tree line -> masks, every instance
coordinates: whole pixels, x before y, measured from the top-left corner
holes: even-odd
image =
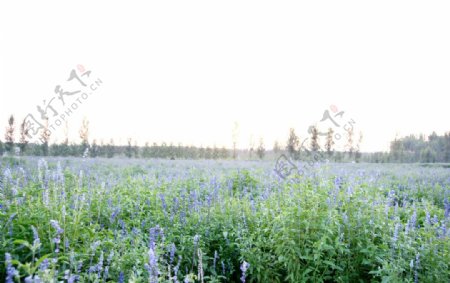
[[[349,128],[342,140],[345,144],[344,148],[336,149],[336,135],[331,127],[326,133],[320,133],[316,126],[311,126],[309,130],[309,136],[301,140],[292,127],[289,131],[288,139],[285,144],[276,141],[271,150],[267,150],[262,137],[256,146],[251,137],[250,146],[245,150],[237,149],[237,124],[233,130],[233,145],[231,149],[213,146],[200,147],[161,142],[160,144],[147,142],[142,146],[138,146],[137,142],[129,138],[126,145],[115,145],[113,138],[106,142],[94,139],[89,143],[89,122],[85,117],[78,132],[81,143],[69,142],[67,122],[65,128],[65,138],[59,143],[50,143],[51,133],[48,128],[48,120],[38,134],[40,143],[30,142],[30,127],[24,119],[17,128],[16,118],[12,114],[8,119],[3,142],[0,138],[0,156],[7,154],[13,155],[54,156],[98,157],[111,158],[117,156],[132,158],[198,159],[262,159],[266,157],[273,159],[285,153],[294,160],[314,160],[319,162],[326,160],[338,162],[373,162],[377,163],[388,162],[450,162],[450,132],[440,136],[434,132],[427,137],[423,135],[417,136],[412,135],[401,138],[395,138],[391,143],[389,152],[383,152],[361,153],[360,148],[363,138],[362,132],[355,134],[353,128]]]

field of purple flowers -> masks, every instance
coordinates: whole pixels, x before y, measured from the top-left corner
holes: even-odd
[[[61,158],[57,159],[1,158],[0,166],[0,281],[13,282],[388,282],[450,282],[450,232],[448,228],[450,212],[450,169],[417,165],[321,164],[303,174],[281,179],[273,170],[274,162],[217,161],[121,160]]]

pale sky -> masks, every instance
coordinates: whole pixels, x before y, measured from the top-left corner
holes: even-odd
[[[364,133],[362,151],[386,150],[396,134],[401,135],[449,131],[450,53],[450,1],[197,1],[2,1],[0,5],[0,119],[1,139],[9,115],[14,114],[20,120],[30,113],[40,119],[36,107],[56,96],[55,85],[61,85],[64,90],[75,91],[76,81],[67,82],[70,72],[80,64],[92,72],[89,79],[100,78],[103,83],[68,119],[71,140],[78,140],[79,124],[85,115],[90,121],[91,139],[115,139],[116,143],[125,143],[128,137],[136,138],[141,145],[146,141],[206,145],[231,146],[233,122],[240,124],[239,147],[247,147],[251,136],[256,142],[261,136],[270,149],[276,139],[285,143],[290,127],[294,127],[300,137],[307,137],[309,125],[316,123],[327,127],[333,124],[319,123],[324,111],[332,105],[345,112],[344,118],[355,120],[355,131]],[[60,115],[66,107],[56,98],[52,105]],[[64,131],[62,125],[54,131],[53,137],[61,141]],[[73,98],[65,95],[67,101]]]

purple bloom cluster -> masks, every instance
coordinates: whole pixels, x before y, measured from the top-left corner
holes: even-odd
[[[59,247],[61,240],[60,236],[64,231],[60,226],[58,222],[59,221],[54,220],[50,220],[50,223],[52,227],[56,230],[56,235],[53,239],[53,243],[54,242],[56,246],[55,249],[55,253],[59,253]]]
[[[245,261],[241,264],[240,268],[242,273],[242,276],[240,278],[241,282],[244,283],[246,282],[246,273],[248,269],[250,266],[251,265],[247,262]]]
[[[10,254],[8,253],[5,254],[6,272],[6,283],[12,283],[14,282],[14,278],[18,276],[19,274],[12,264],[12,259]]]

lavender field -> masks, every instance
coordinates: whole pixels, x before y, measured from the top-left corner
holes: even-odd
[[[0,170],[0,281],[13,282],[450,282],[450,233],[448,229],[450,210],[450,169],[438,166],[424,167],[419,165],[371,164],[319,164],[302,174],[282,179],[274,172],[274,161],[208,161],[54,158],[2,158]]]

